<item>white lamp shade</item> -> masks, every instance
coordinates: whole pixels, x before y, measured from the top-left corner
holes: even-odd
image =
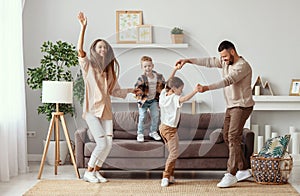
[[[43,81],[42,88],[42,103],[70,103],[70,105],[73,101],[73,82],[61,81]]]

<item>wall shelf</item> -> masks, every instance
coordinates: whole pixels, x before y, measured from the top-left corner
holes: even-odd
[[[163,44],[156,43],[152,44],[111,44],[112,47],[116,49],[120,49],[133,48],[146,48],[144,49],[159,48],[166,49],[171,48],[169,49],[176,48],[178,49],[183,48],[188,48],[188,44],[187,43],[179,44]]]
[[[275,111],[279,110],[284,111],[299,111],[300,109],[300,96],[253,96],[253,98],[255,102],[254,111],[261,110],[269,110]]]

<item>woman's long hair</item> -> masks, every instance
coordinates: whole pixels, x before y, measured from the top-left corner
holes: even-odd
[[[108,89],[109,93],[111,93],[117,81],[117,80],[119,73],[119,64],[116,58],[115,57],[113,50],[110,44],[106,41],[102,39],[96,39],[92,44],[90,48],[90,57],[91,65],[95,71],[100,72],[98,73],[106,72],[108,77],[112,77],[113,78],[112,82],[108,84]],[[107,50],[105,57],[103,57],[95,51],[96,44],[101,41],[104,42],[106,46]]]

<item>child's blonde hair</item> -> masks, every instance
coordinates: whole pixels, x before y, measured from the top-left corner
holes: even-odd
[[[170,78],[166,83],[166,86],[165,87],[167,92],[172,88],[174,88],[172,87],[178,88],[184,85],[184,82],[178,77],[174,77]]]

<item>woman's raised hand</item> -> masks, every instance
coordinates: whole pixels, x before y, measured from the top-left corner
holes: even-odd
[[[87,18],[84,14],[83,12],[79,12],[78,17],[78,19],[80,23],[82,26],[86,26],[87,24]]]

